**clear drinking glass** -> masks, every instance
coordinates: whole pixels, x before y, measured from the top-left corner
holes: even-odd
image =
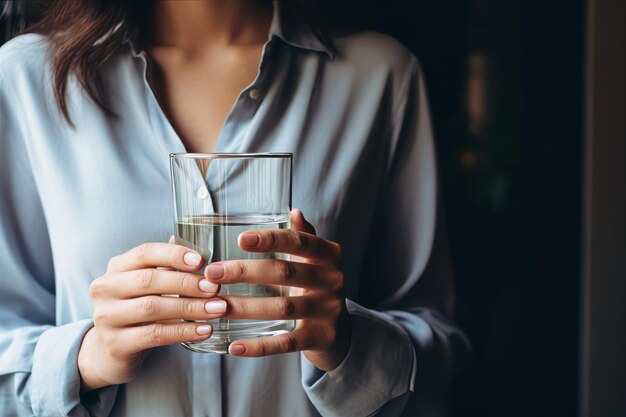
[[[292,153],[228,154],[170,154],[171,173],[174,202],[176,231],[175,235],[176,243],[190,248],[202,254],[208,263],[224,260],[247,259],[287,259],[288,255],[277,253],[250,253],[240,249],[237,242],[239,234],[247,230],[270,229],[290,229]],[[213,326],[213,334],[207,341],[182,343],[188,349],[199,352],[227,353],[228,347],[234,340],[274,335],[289,332],[295,328],[295,320],[239,320],[217,319],[205,321]],[[282,296],[288,295],[290,288],[273,285],[239,283],[221,286],[220,295],[231,295],[257,297]]]

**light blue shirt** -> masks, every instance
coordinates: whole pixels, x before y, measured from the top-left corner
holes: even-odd
[[[439,212],[433,138],[424,86],[417,60],[395,40],[372,32],[334,38],[338,53],[332,54],[312,33],[283,31],[276,12],[257,78],[239,96],[223,126],[215,150],[221,152],[293,152],[293,206],[300,208],[321,236],[342,244],[348,308],[353,321],[350,351],[338,368],[327,373],[317,370],[300,352],[257,359],[193,353],[177,345],[152,350],[135,381],[98,390],[81,397],[77,355],[83,335],[92,325],[92,305],[87,291],[91,281],[105,273],[110,258],[146,241],[167,241],[174,231],[168,160],[170,152],[185,152],[185,147],[161,110],[150,86],[150,64],[145,52],[136,51],[128,41],[102,68],[103,82],[118,118],[107,117],[71,79],[68,98],[75,129],[66,124],[54,102],[46,40],[38,35],[19,36],[0,48],[0,415],[77,416],[342,416],[443,414],[453,365],[468,348],[466,339],[449,320],[453,294],[445,237]]]

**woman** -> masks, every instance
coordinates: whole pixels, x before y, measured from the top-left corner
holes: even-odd
[[[438,211],[432,134],[424,88],[416,59],[395,41],[375,33],[331,37],[293,2],[231,1],[103,2],[54,2],[47,17],[27,35],[17,37],[0,49],[0,161],[2,165],[0,217],[0,405],[4,415],[229,416],[312,416],[411,415],[420,410],[443,413],[453,358],[467,343],[446,318],[452,299],[451,281]],[[294,189],[293,231],[243,233],[239,245],[248,250],[297,254],[299,262],[243,264],[235,261],[206,265],[199,254],[167,241],[172,231],[168,156],[169,152],[294,152]],[[210,337],[210,326],[176,320],[218,318],[299,318],[298,328],[291,334],[232,343],[228,355],[203,355],[184,350],[177,343]],[[238,282],[286,282],[308,290],[301,298],[276,298],[260,304],[238,303],[218,295],[220,284]],[[175,292],[185,298],[160,297]]]

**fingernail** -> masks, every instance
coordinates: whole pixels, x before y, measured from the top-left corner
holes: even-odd
[[[201,325],[196,328],[196,331],[198,335],[206,335],[210,334],[212,330],[212,326],[208,325]]]
[[[213,300],[215,301],[210,301],[205,304],[205,309],[207,313],[222,313],[226,312],[226,310],[227,306],[225,301],[223,300]]]
[[[259,235],[255,233],[244,233],[240,235],[240,245],[242,245],[248,247],[255,247],[258,245],[259,241]]]
[[[229,354],[234,355],[241,355],[245,353],[246,351],[246,349],[244,345],[238,344],[231,344],[228,350]]]
[[[206,274],[208,278],[217,280],[223,278],[225,271],[223,265],[219,264],[210,264],[206,269]]]
[[[200,264],[202,260],[202,256],[197,253],[193,252],[188,252],[183,256],[184,263],[190,266],[196,266]]]
[[[168,241],[169,244],[171,244],[175,243],[175,236],[173,235],[172,234]]]
[[[199,281],[199,286],[200,290],[204,292],[211,293],[217,292],[219,285],[206,280],[207,279],[204,279]]]

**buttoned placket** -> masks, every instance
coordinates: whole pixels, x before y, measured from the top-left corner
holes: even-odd
[[[192,367],[192,404],[193,416],[204,417],[225,417],[227,414],[226,393],[222,391],[227,387],[226,383],[225,362],[224,355],[213,354],[191,353]],[[274,36],[264,45],[257,75],[254,81],[240,93],[231,110],[227,116],[218,137],[216,148],[216,152],[223,152],[243,145],[239,142],[245,138],[245,129],[261,104],[264,90],[269,78],[267,67],[277,43]],[[150,71],[147,54],[143,51],[132,55],[142,60],[141,68],[144,84],[149,117],[155,140],[159,143],[159,147],[166,155],[172,152],[186,152],[184,144],[163,112],[149,83]],[[199,199],[205,199],[204,193],[206,189],[204,184],[199,183],[197,189]]]
[[[245,138],[245,134],[251,120],[261,104],[269,78],[267,67],[274,52],[276,47],[276,41],[273,36],[264,46],[257,75],[254,81],[240,93],[233,107],[226,118],[220,132],[216,146],[216,151],[220,152],[235,151],[240,150],[245,146],[240,142]]]

